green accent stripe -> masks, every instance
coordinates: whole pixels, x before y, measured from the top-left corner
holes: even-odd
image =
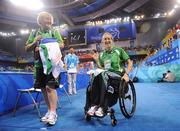
[[[44,45],[40,45],[43,50],[43,51],[45,58],[47,69],[46,71],[49,75],[50,70],[51,72],[52,66],[50,59],[48,59],[49,57],[47,47]]]

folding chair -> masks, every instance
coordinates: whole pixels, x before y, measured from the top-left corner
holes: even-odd
[[[62,88],[65,93],[68,99],[70,104],[72,103],[72,102],[69,95],[66,90],[65,88],[65,84],[60,84],[59,87],[61,90]],[[61,108],[60,103],[58,98],[58,104],[59,106],[57,107]]]
[[[13,116],[15,116],[17,106],[20,99],[21,95],[25,93],[29,94],[30,98],[31,98],[36,109],[38,113],[38,115],[41,119],[41,114],[39,110],[40,102],[40,100],[38,104],[37,103],[37,99],[39,95],[40,92],[41,94],[41,89],[35,89],[33,86],[32,88],[24,89],[18,89],[18,95],[16,101],[15,108],[14,106]],[[37,93],[36,96],[35,100],[33,96],[33,95],[31,94],[33,93]]]

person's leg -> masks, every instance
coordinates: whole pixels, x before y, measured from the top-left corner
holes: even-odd
[[[93,83],[92,81],[92,85],[91,94],[92,92],[91,100],[92,104],[91,102],[91,107],[88,111],[87,113],[92,116],[95,114],[97,116],[102,117],[104,115],[103,110],[104,104],[105,100],[104,102],[105,97],[106,89],[105,83],[103,79],[103,73],[100,74],[94,78]]]
[[[49,104],[48,110],[49,112],[48,118],[46,122],[50,124],[50,125],[54,125],[56,123],[57,119],[57,117],[58,117],[56,112],[57,106],[57,102],[58,98],[56,88],[60,87],[59,86],[59,78],[57,78],[55,79],[52,74],[52,73],[46,76],[46,80],[43,82],[46,83],[46,87],[47,97],[48,99],[47,100]]]
[[[72,92],[72,74],[70,73],[66,74],[68,75],[68,92],[71,96]]]
[[[56,89],[59,87],[59,78],[54,78],[52,74],[52,73],[48,75],[46,80],[47,86],[46,84],[46,88],[49,104],[49,110],[52,112],[56,112],[57,104],[57,102],[58,98]]]
[[[50,112],[50,107],[49,98],[47,93],[47,89],[45,87],[41,89],[45,102],[47,105],[48,111],[47,112],[41,119],[42,122],[47,122]]]
[[[109,102],[113,102],[109,99],[113,96],[110,96],[115,94],[115,91],[120,91],[116,88],[119,87],[120,77],[121,79],[120,75],[117,74],[112,72],[103,72],[105,73],[101,73],[101,75],[99,77],[99,87],[98,85],[99,89],[99,107],[97,111],[95,113],[96,116],[102,117],[106,111],[107,111],[109,106],[113,105],[114,104]],[[113,93],[110,95],[111,94],[106,93],[109,91],[109,93]],[[113,100],[115,96],[116,97],[115,95],[113,98]]]
[[[34,88],[40,88],[42,92],[45,102],[47,105],[47,109],[48,107],[47,112],[41,119],[42,122],[46,122],[48,118],[50,110],[49,98],[48,98],[46,86],[46,75],[44,75],[43,70],[43,68],[42,67],[38,67],[38,69],[37,67],[35,72],[36,74],[35,79]]]
[[[47,89],[46,88],[42,88],[41,90],[46,104],[47,104],[48,110],[48,112],[50,108],[49,99],[47,93]]]
[[[51,86],[47,87],[47,92],[48,100],[47,101],[49,102],[47,102],[49,105],[49,111],[54,112],[56,112],[57,104],[57,102],[58,98],[56,89],[53,88],[55,87],[49,87]]]
[[[100,87],[101,83],[100,78],[100,73],[99,75],[95,77],[92,83],[91,92],[92,97],[91,98],[92,103],[90,104],[95,105],[99,105],[100,103],[100,98],[101,92]]]
[[[52,86],[48,86],[47,88],[47,92],[49,103],[50,108],[49,109],[49,114],[47,122],[51,125],[55,125],[55,124],[57,120],[57,118],[58,116],[56,111],[57,107],[57,100],[58,98],[56,89]]]
[[[104,77],[102,72],[100,76],[99,75],[99,80],[102,82],[99,82],[99,89],[100,93],[99,98],[99,105],[100,107],[104,107],[104,104],[106,103],[104,103],[106,91],[106,84],[104,83],[108,83],[104,80],[106,79],[102,77]]]
[[[87,112],[88,115],[93,116],[94,116],[96,110],[97,110],[99,103],[99,90],[98,86],[99,80],[99,75],[93,78],[91,87],[88,88],[90,88],[89,92],[89,96],[86,98],[91,99],[87,101],[91,102],[89,104],[89,110]]]
[[[101,117],[104,115],[104,109],[105,111],[107,107],[105,107],[106,103],[105,104],[106,100],[105,102],[106,96],[106,84],[104,83],[106,83],[103,77],[104,77],[102,72],[99,76],[98,89],[99,90],[98,101],[99,101],[98,106],[99,108],[95,111],[95,115]]]
[[[73,88],[73,93],[76,94],[77,94],[76,87],[76,78],[77,74],[75,73],[73,74],[72,75],[72,82],[73,86],[72,90]]]

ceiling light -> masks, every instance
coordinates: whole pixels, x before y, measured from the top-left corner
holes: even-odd
[[[1,32],[0,30],[0,36],[5,37],[12,37],[17,35],[13,32],[9,33],[11,32]]]
[[[158,13],[154,16],[157,18],[161,17],[160,16],[160,13]]]
[[[144,15],[141,15],[141,18],[144,18]]]
[[[125,16],[123,19],[123,22],[126,22],[127,20],[127,18]]]
[[[137,15],[133,18],[138,19],[138,16]]]
[[[21,29],[20,32],[22,35],[29,34],[29,30],[27,29]]]
[[[175,9],[172,9],[168,14],[170,17],[175,11]]]
[[[174,9],[178,8],[178,5],[176,5],[175,4]]]
[[[29,1],[25,0],[27,1],[23,0],[10,0],[14,5],[23,7],[28,9],[37,10],[42,9],[44,5],[43,4],[41,0],[27,0]]]

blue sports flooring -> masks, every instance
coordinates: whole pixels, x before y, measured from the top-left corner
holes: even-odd
[[[111,130],[117,131],[119,130],[124,131],[128,130],[133,131],[157,131],[161,130],[166,131],[178,131],[180,128],[180,83],[139,83],[135,84],[137,96],[137,106],[135,114],[131,119],[125,119],[121,113],[118,102],[114,107],[116,111],[116,117],[118,121],[117,125],[114,127],[111,126],[111,121],[109,116],[104,117],[103,119],[93,118],[90,122],[86,122],[84,118],[84,113],[83,109],[85,102],[85,89],[78,90],[78,95],[71,96],[72,104],[70,104],[66,96],[61,96],[60,98],[61,108],[57,110],[59,116],[58,121],[56,125],[50,127],[40,122],[36,111],[32,105],[19,109],[16,114],[16,117],[12,117],[12,113],[5,115],[0,117],[0,131],[25,131],[29,130],[33,131],[38,130],[68,131],[89,131],[100,130],[107,131]],[[44,103],[43,103],[40,108],[42,114],[46,113],[46,107]]]

